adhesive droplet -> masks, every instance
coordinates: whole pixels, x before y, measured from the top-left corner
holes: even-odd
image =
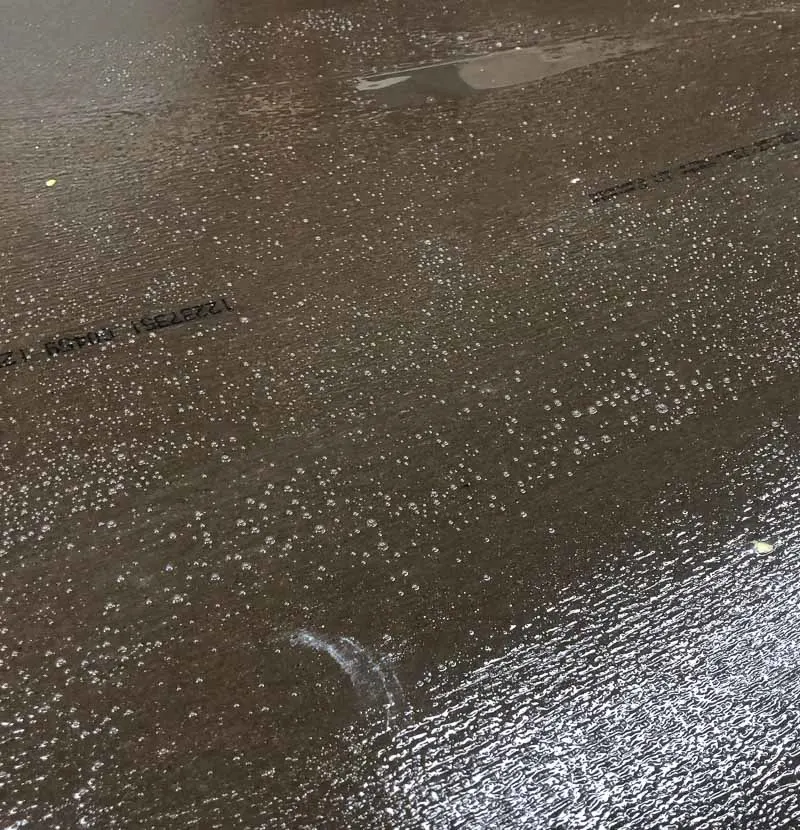
[[[47,187],[54,187],[57,182],[58,181],[54,178],[49,178],[45,183]]]

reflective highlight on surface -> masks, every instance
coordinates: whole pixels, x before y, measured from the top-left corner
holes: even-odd
[[[652,549],[626,550],[624,562],[588,578],[580,592],[565,591],[550,612],[553,624],[472,670],[464,679],[433,688],[434,712],[395,737],[380,773],[404,827],[437,828],[499,827],[583,830],[661,828],[793,828],[800,794],[800,646],[795,635],[800,625],[800,523],[800,490],[793,467],[800,457],[784,458],[785,434],[778,430],[742,473],[760,476],[765,486],[744,511],[759,507],[760,518],[780,541],[767,556],[759,555],[741,534],[725,543],[719,529],[694,516],[650,534]]]
[[[653,44],[597,37],[542,46],[519,47],[445,62],[402,69],[398,72],[366,76],[358,80],[357,89],[362,92],[382,93],[381,101],[394,106],[413,102],[417,96],[449,97],[467,94],[471,91],[498,89],[526,84],[592,64],[652,48]]]

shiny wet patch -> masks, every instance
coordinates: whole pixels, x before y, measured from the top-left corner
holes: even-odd
[[[357,82],[357,90],[371,93],[382,103],[392,106],[411,105],[429,97],[438,98],[460,97],[478,92],[512,87],[534,82],[575,69],[652,48],[654,44],[623,39],[601,38],[597,37],[565,42],[553,45],[524,47],[471,56],[450,61],[361,77]]]

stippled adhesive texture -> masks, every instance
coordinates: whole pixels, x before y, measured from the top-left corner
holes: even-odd
[[[5,0],[0,28],[0,279],[3,367],[0,402],[0,829],[188,830],[796,830],[800,742],[797,720],[799,265],[798,260],[797,11],[788,4],[647,2],[329,3],[306,8],[288,2]]]

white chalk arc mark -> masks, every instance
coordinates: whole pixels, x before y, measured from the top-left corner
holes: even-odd
[[[403,713],[405,706],[402,688],[393,671],[378,657],[354,640],[348,637],[315,633],[305,629],[301,629],[288,636],[290,644],[309,648],[329,656],[348,677],[361,704],[366,708],[379,708],[384,710],[388,724],[395,722]]]

